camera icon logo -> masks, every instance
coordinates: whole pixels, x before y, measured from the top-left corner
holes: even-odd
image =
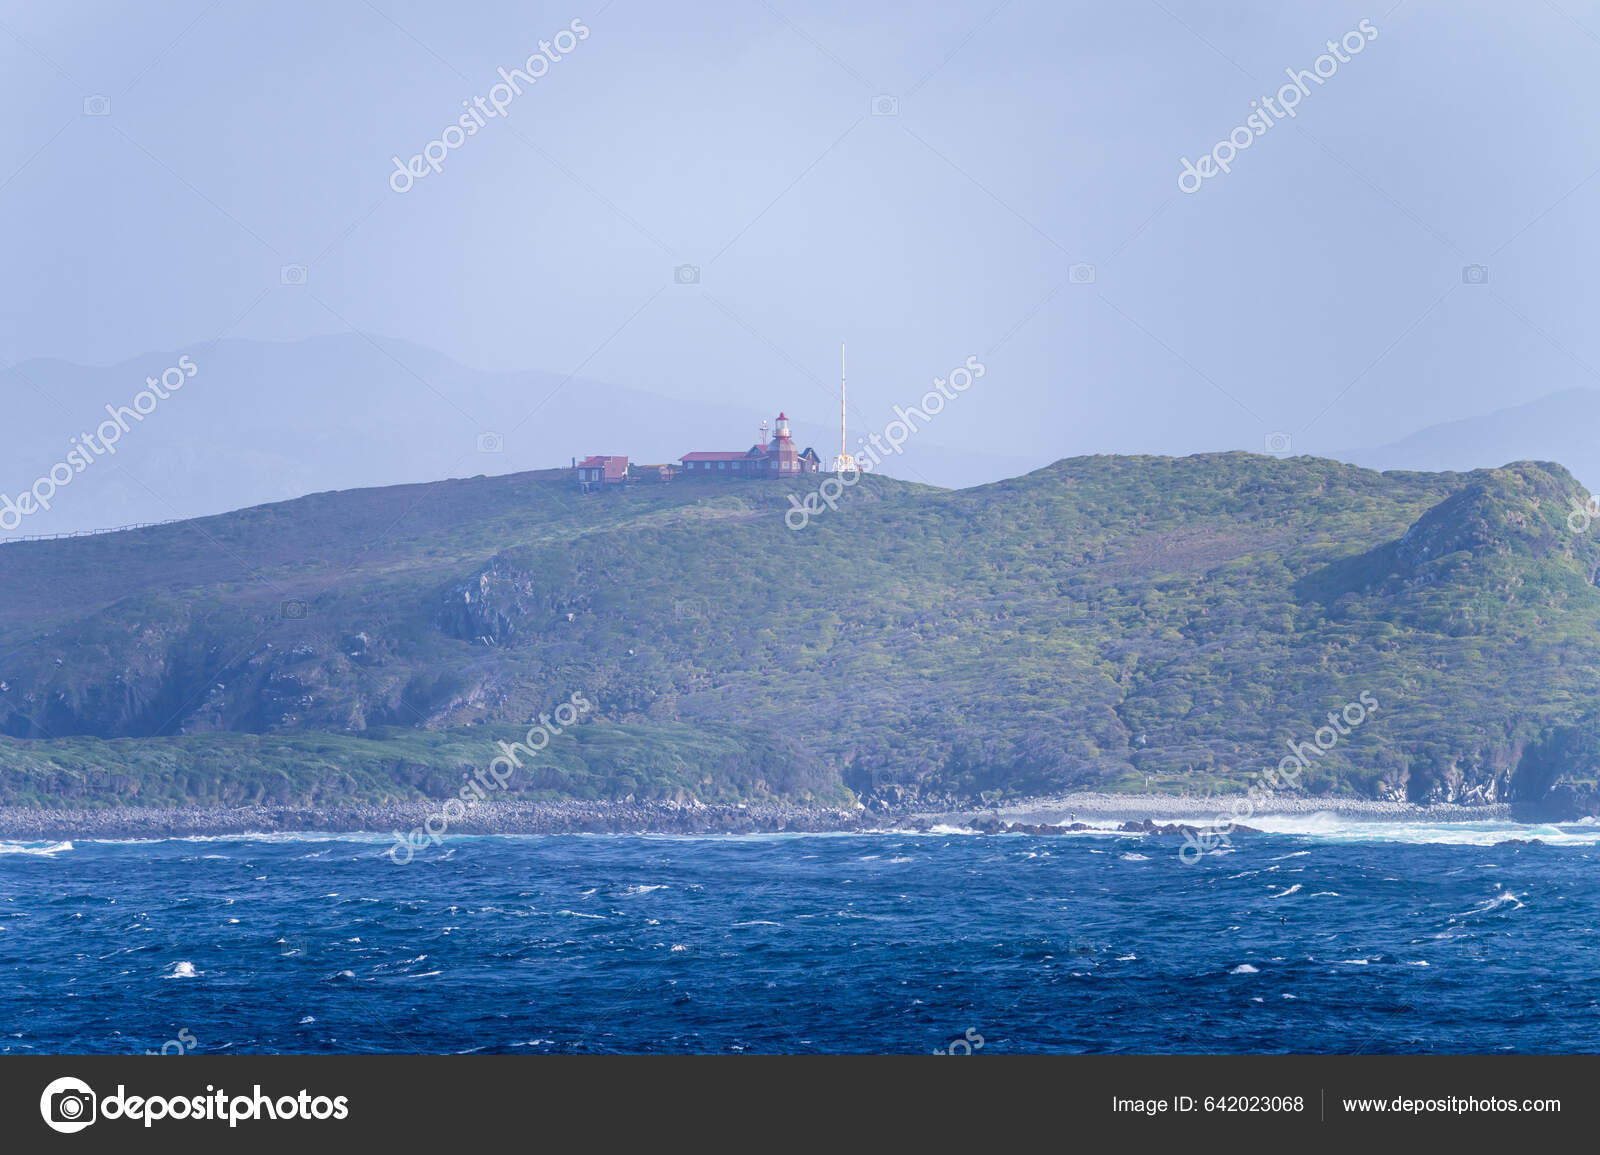
[[[497,432],[486,431],[478,435],[477,442],[477,448],[480,453],[500,453],[504,451],[504,436]]]
[[[675,283],[682,285],[698,284],[700,280],[700,268],[693,265],[683,264],[675,267],[674,274]]]
[[[96,94],[85,97],[83,101],[83,114],[89,116],[108,116],[111,112],[111,101],[109,97],[102,95]]]
[[[1094,284],[1096,279],[1095,265],[1080,262],[1069,266],[1068,273],[1069,282],[1075,284]]]
[[[307,603],[301,600],[288,600],[281,603],[280,614],[284,620],[304,620],[307,616]]]
[[[1473,264],[1464,266],[1462,272],[1462,283],[1467,284],[1480,285],[1489,283],[1489,268],[1484,265]]]
[[[307,269],[304,265],[296,264],[290,264],[280,267],[280,281],[283,286],[300,286],[305,284],[307,279]]]
[[[873,97],[870,106],[871,114],[875,116],[897,116],[899,111],[899,102],[897,97],[889,95],[880,95]]]
[[[1265,452],[1272,454],[1285,454],[1290,452],[1292,444],[1291,435],[1286,432],[1277,431],[1267,433],[1264,438],[1264,444]]]
[[[97,1096],[87,1084],[73,1077],[61,1077],[50,1082],[41,1094],[40,1105],[41,1115],[48,1126],[59,1133],[74,1133],[82,1130],[97,1120]]]

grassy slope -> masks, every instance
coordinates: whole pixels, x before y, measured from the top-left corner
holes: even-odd
[[[951,493],[869,477],[798,534],[783,527],[787,489],[707,480],[581,497],[564,478],[523,475],[330,494],[132,534],[0,548],[0,730],[24,741],[0,743],[0,797],[325,798],[437,793],[497,738],[579,689],[598,702],[608,744],[572,760],[565,777],[521,785],[588,796],[827,792],[839,776],[856,790],[901,785],[929,792],[1033,792],[1075,786],[1193,789],[1244,781],[1365,690],[1384,704],[1310,775],[1314,788],[1372,793],[1385,778],[1419,795],[1440,782],[1481,782],[1516,768],[1524,748],[1589,709],[1600,619],[1600,534],[1573,534],[1564,523],[1577,487],[1559,466],[1533,465],[1469,474],[1375,474],[1328,461],[1229,454],[1184,458],[1080,458],[1001,484]],[[282,603],[299,601],[307,616],[284,618]]]

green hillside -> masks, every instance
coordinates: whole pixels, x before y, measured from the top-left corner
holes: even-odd
[[[1600,679],[1600,527],[1577,533],[1566,522],[1583,491],[1560,465],[1530,462],[1465,474],[1378,473],[1319,459],[1227,455],[1080,458],[978,490],[944,491],[868,476],[798,532],[785,527],[789,488],[774,483],[685,481],[582,496],[563,471],[329,494],[123,534],[0,548],[0,801],[331,799],[448,794],[466,767],[485,765],[528,722],[579,691],[598,704],[594,715],[513,782],[522,791],[595,797],[838,796],[840,787],[891,798],[1021,795],[1076,788],[1194,791],[1241,788],[1365,692],[1381,704],[1303,775],[1308,790],[1422,800],[1587,789]]]

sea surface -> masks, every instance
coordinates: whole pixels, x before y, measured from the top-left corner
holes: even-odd
[[[388,858],[388,835],[279,835],[116,842],[0,843],[0,1053],[432,1052],[896,1052],[968,1055],[1026,1052],[1587,1052],[1600,1046],[1600,827],[1366,823],[1319,816],[1252,820],[1275,828],[1185,864],[1176,838],[1098,833],[1053,837],[951,833],[673,837],[454,837],[399,866]],[[1514,837],[1546,845],[1496,845]]]

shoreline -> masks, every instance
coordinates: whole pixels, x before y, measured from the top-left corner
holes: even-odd
[[[1153,820],[1205,828],[1227,820],[1229,799],[1084,792],[1018,801],[988,808],[905,807],[872,809],[776,802],[729,803],[527,802],[498,800],[474,804],[463,817],[449,822],[441,835],[673,834],[840,833],[899,830],[924,832],[936,826],[992,830],[999,824],[1060,828],[1074,823],[1109,830]],[[179,807],[113,807],[98,809],[0,808],[0,841],[43,841],[209,837],[277,833],[367,833],[408,835],[439,815],[444,800],[327,806]],[[1280,795],[1259,811],[1231,819],[1244,828],[1257,817],[1325,814],[1355,820],[1431,822],[1515,821],[1510,805],[1420,804]]]

